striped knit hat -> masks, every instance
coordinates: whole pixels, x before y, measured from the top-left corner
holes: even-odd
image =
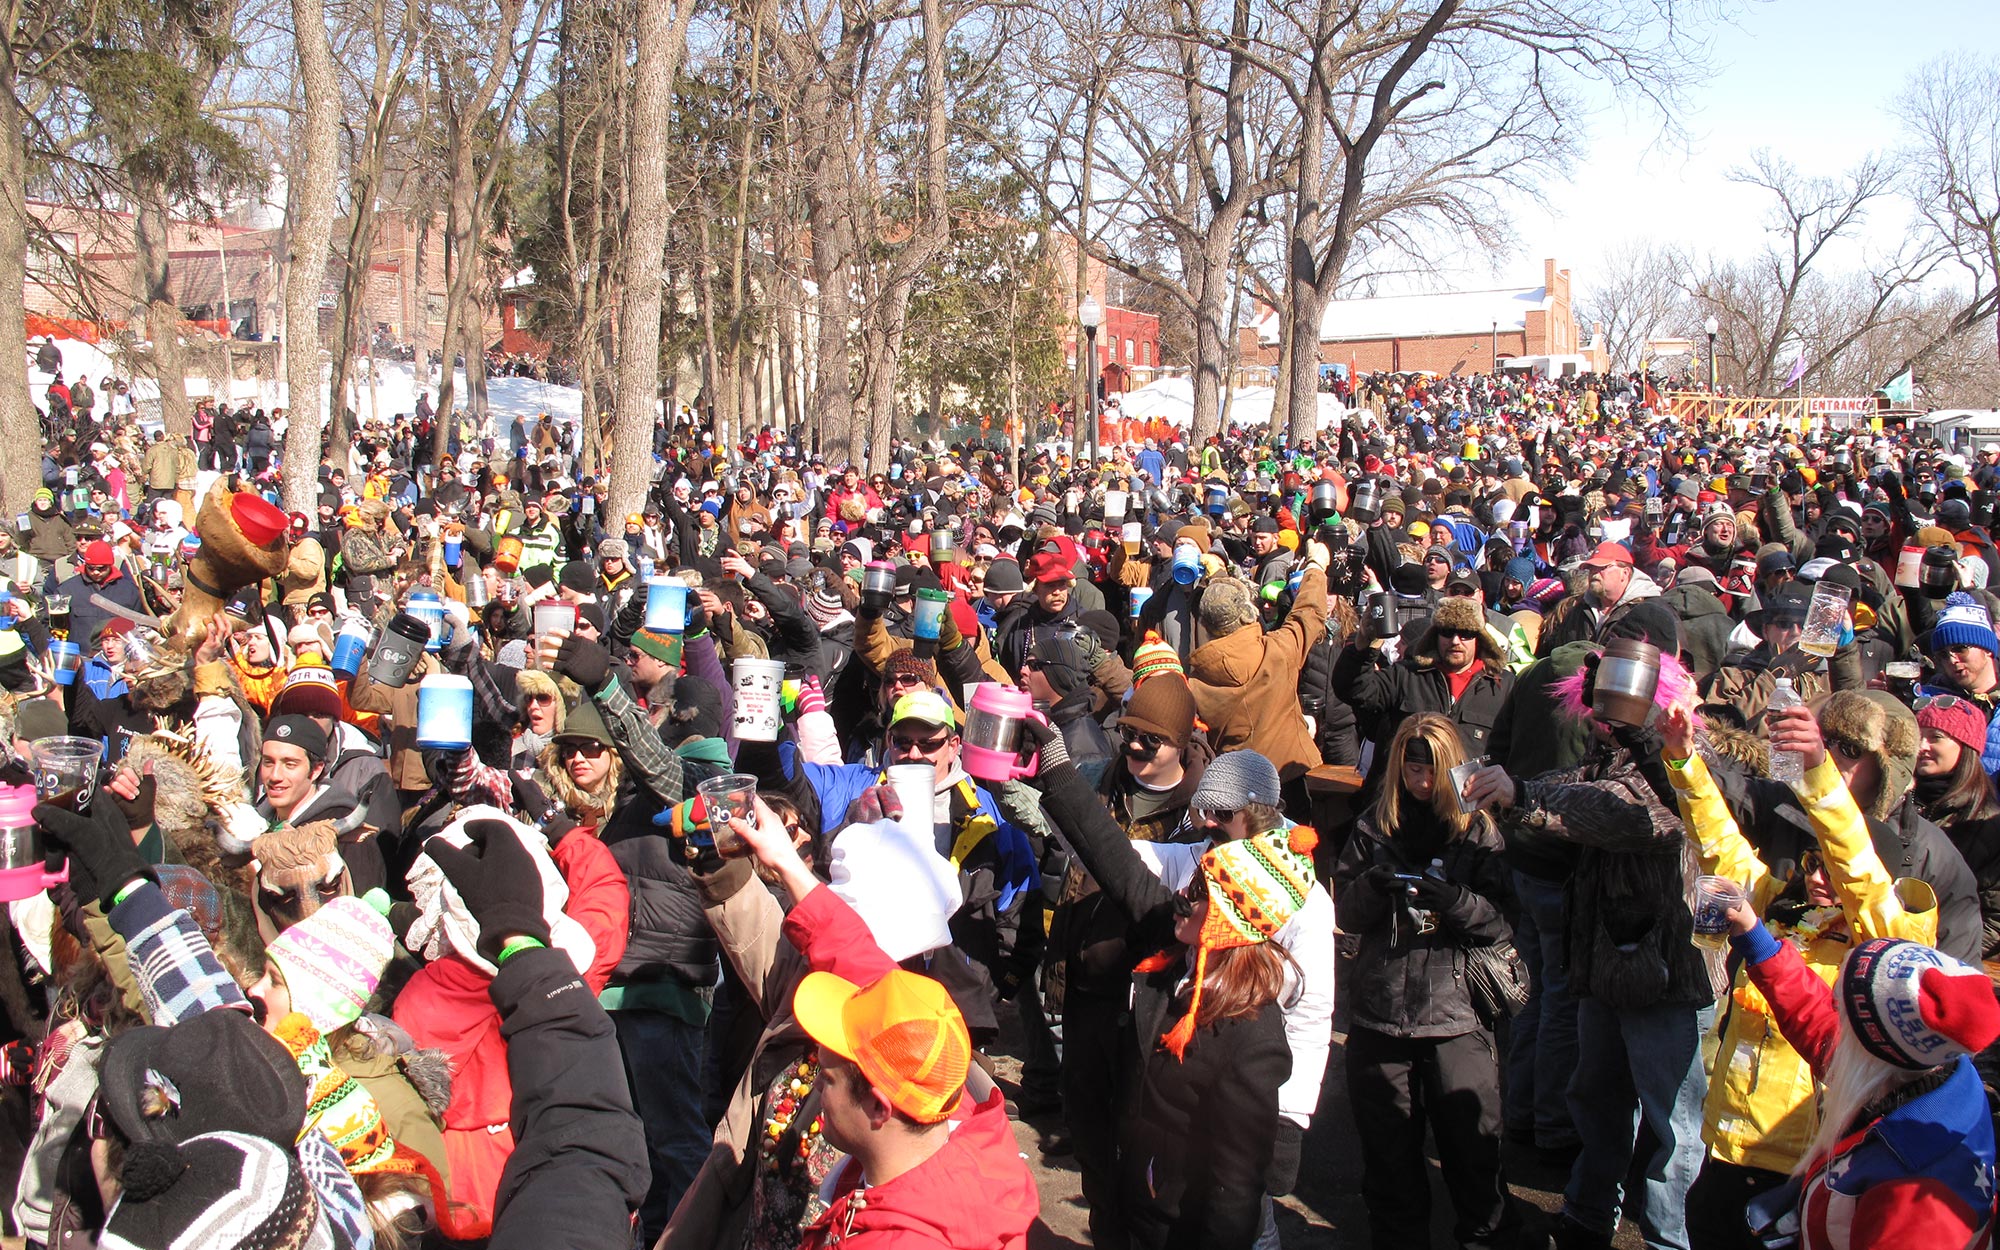
[[[1185,677],[1184,671],[1177,652],[1155,631],[1148,631],[1145,639],[1134,653],[1132,670],[1134,689],[1144,684],[1147,679],[1169,672]]]
[[[265,1250],[346,1244],[334,1236],[300,1162],[293,1152],[261,1138],[233,1132],[217,1132],[199,1135],[171,1149],[148,1144],[128,1154],[122,1192],[109,1212],[97,1244],[107,1250],[164,1250],[198,1246],[219,1250]]]
[[[1309,829],[1273,831],[1211,847],[1198,863],[1210,906],[1197,941],[1192,992],[1187,1012],[1161,1039],[1161,1044],[1180,1060],[1195,1036],[1210,952],[1261,943],[1274,938],[1303,906],[1315,880],[1310,852],[1317,838]]]

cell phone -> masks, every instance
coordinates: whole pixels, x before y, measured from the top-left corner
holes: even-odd
[[[1422,874],[1406,873],[1396,873],[1392,876],[1396,881],[1408,884],[1419,883],[1427,879]]]

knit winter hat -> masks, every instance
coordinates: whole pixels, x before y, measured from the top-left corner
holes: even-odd
[[[1968,699],[1955,696],[1940,696],[1928,699],[1919,699],[1916,717],[1920,731],[1939,731],[1977,754],[1983,753],[1986,745],[1988,726],[1987,717],[1977,704]]]
[[[812,589],[805,596],[803,605],[806,613],[816,627],[823,630],[832,626],[845,609],[841,597],[829,585],[821,584]]]
[[[292,1011],[272,1025],[273,1034],[293,1056],[308,1084],[305,1129],[318,1131],[336,1148],[351,1174],[384,1170],[396,1152],[396,1143],[382,1117],[379,1105],[367,1090],[335,1064],[325,1038],[302,1011]]]
[[[912,650],[898,649],[884,661],[882,668],[882,680],[884,685],[893,686],[899,677],[914,678],[926,689],[936,689],[941,683],[933,661],[916,655]]]
[[[1184,678],[1184,670],[1176,650],[1162,638],[1157,631],[1148,631],[1145,639],[1134,652],[1132,669],[1134,690],[1139,689],[1151,678],[1170,674]]]
[[[345,896],[332,899],[317,911],[284,931],[267,948],[267,957],[278,967],[290,992],[294,1010],[303,1014],[322,1035],[360,1018],[393,954],[393,934],[385,918],[357,897]]]
[[[2000,1005],[1984,972],[1934,949],[1911,941],[1881,938],[1864,942],[1851,952],[1842,965],[1838,987],[1839,1004],[1849,1028],[1872,1055],[1895,1066],[1915,1070],[1929,1069],[1983,1049],[2000,1036]]]
[[[1273,807],[1281,806],[1279,773],[1273,763],[1260,753],[1248,749],[1224,752],[1209,763],[1195,792],[1189,800],[1189,809],[1213,811],[1237,811],[1250,802]]]
[[[1211,533],[1207,525],[1189,524],[1180,527],[1174,534],[1175,543],[1186,541],[1193,543],[1205,554],[1210,551]]]
[[[599,561],[613,559],[626,560],[630,559],[629,544],[621,537],[610,537],[601,540],[597,545],[596,552]]]
[[[1159,1041],[1180,1060],[1195,1036],[1210,952],[1266,942],[1275,936],[1303,906],[1315,880],[1311,859],[1291,845],[1285,830],[1216,845],[1203,855],[1198,867],[1209,905],[1197,942],[1189,1007],[1182,1017]]]
[[[1160,675],[1160,679],[1136,687],[1119,721],[1119,727],[1160,735],[1177,748],[1186,748],[1198,713],[1190,688],[1176,667],[1174,672]]]
[[[303,654],[289,671],[284,685],[273,698],[270,713],[273,718],[292,713],[338,720],[345,719],[346,706],[331,670],[318,654]]]
[[[263,1250],[336,1244],[321,1221],[321,1208],[297,1155],[268,1141],[231,1131],[195,1136],[177,1147],[135,1146],[129,1150],[121,1177],[122,1191],[109,1212],[98,1245],[109,1250],[157,1250],[194,1244],[215,1250]]]
[[[1536,582],[1536,567],[1533,560],[1525,556],[1516,556],[1506,561],[1503,567],[1503,578],[1518,582],[1525,588]]]
[[[1969,593],[1958,591],[1950,594],[1931,634],[1930,648],[1934,654],[1958,645],[1972,645],[2000,655],[2000,641],[1996,636],[1991,619],[1986,609]]]

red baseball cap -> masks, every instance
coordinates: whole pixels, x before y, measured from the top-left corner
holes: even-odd
[[[1030,561],[1026,572],[1028,581],[1038,583],[1074,580],[1073,561],[1065,559],[1061,553],[1054,551],[1044,551],[1035,555]]]
[[[114,556],[110,544],[102,539],[92,541],[85,546],[83,554],[83,561],[86,565],[101,566],[111,566],[114,562]]]
[[[1589,567],[1598,567],[1613,565],[1633,566],[1635,561],[1631,551],[1619,542],[1605,541],[1599,544],[1584,563]]]

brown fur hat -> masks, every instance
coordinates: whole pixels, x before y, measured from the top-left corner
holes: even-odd
[[[1841,691],[1826,697],[1816,715],[1824,737],[1862,750],[1874,758],[1883,778],[1877,798],[1867,809],[1868,816],[1885,820],[1912,786],[1914,763],[1920,737],[1915,714],[1884,691]]]

